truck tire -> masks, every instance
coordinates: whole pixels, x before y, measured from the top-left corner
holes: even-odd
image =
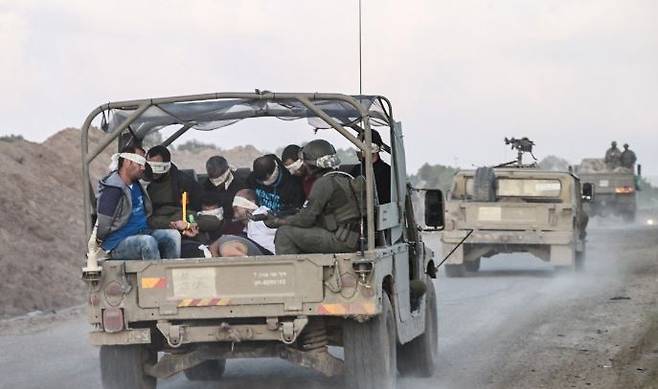
[[[464,264],[446,264],[445,267],[445,273],[448,278],[453,278],[464,277],[465,273],[465,268]]]
[[[464,264],[465,270],[468,272],[478,272],[480,268],[480,266],[481,258],[477,258],[476,260],[470,261],[465,261]]]
[[[345,320],[343,327],[343,341],[345,361],[345,374],[346,388],[353,389],[394,389],[396,385],[396,376],[397,372],[396,353],[397,344],[396,333],[396,322],[393,309],[388,296],[385,292],[382,297],[383,309],[381,314],[363,323],[359,323],[355,320]]]
[[[425,301],[425,332],[421,335],[410,342],[399,347],[398,352],[398,369],[403,376],[421,377],[425,378],[433,376],[438,359],[438,319],[436,295],[435,288],[430,278],[426,279],[427,289]]]
[[[493,168],[489,167],[481,167],[476,169],[473,181],[473,200],[480,202],[492,202],[496,201],[496,176]]]
[[[184,374],[189,381],[216,381],[221,379],[225,371],[226,359],[221,359],[219,360],[208,360],[198,365],[184,371]]]
[[[157,353],[148,349],[145,345],[121,345],[117,346],[101,346],[100,353],[101,380],[103,389],[155,389],[157,385],[157,379],[146,374],[144,367],[147,363],[154,364],[157,360]]]

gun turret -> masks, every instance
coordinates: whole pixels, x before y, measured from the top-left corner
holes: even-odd
[[[529,153],[536,162],[537,160],[533,153],[533,147],[535,144],[533,141],[526,137],[518,139],[514,138],[507,138],[506,136],[504,140],[506,145],[511,145],[511,150],[517,150],[517,163],[519,167],[523,166],[522,160],[524,153]]]

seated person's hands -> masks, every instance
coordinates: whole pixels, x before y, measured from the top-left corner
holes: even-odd
[[[170,222],[170,228],[180,230],[178,231],[183,231],[187,230],[190,226],[190,223],[187,222],[182,220],[176,220],[178,221],[174,221]]]
[[[256,214],[250,213],[249,215],[249,219],[253,221],[263,221],[267,220],[272,217],[269,213],[264,213]]]
[[[199,231],[198,225],[196,224],[190,224],[190,226],[189,228],[182,231],[181,232],[182,236],[190,238],[192,238],[198,235]]]
[[[192,238],[198,235],[199,231],[197,224],[192,224],[182,220],[178,220],[170,222],[170,228],[175,229],[181,232],[182,236],[189,237],[187,238]]]

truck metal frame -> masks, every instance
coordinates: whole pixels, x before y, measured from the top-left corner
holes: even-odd
[[[532,168],[494,168],[496,179],[537,181],[540,186],[542,182],[559,182],[559,195],[549,198],[536,198],[531,201],[522,201],[518,198],[510,198],[505,201],[498,198],[494,201],[481,202],[467,198],[466,181],[473,180],[476,171],[460,171],[455,175],[453,189],[446,202],[446,228],[442,234],[443,252],[448,253],[455,250],[446,262],[446,272],[448,276],[464,276],[466,271],[479,271],[480,259],[502,253],[527,252],[558,267],[579,268],[583,266],[585,247],[585,229],[588,217],[583,212],[580,181],[578,177],[566,172],[545,171]],[[457,247],[467,234],[470,234],[462,246]]]
[[[129,132],[138,139],[166,125],[180,125],[180,129],[163,142],[168,145],[185,132],[199,126],[218,125],[250,117],[318,118],[347,139],[365,155],[367,249],[354,253],[310,254],[236,258],[208,258],[148,261],[95,260],[89,256],[82,275],[89,286],[89,321],[92,326],[90,337],[92,344],[101,346],[101,369],[104,388],[134,387],[155,388],[157,380],[184,371],[189,379],[219,379],[223,372],[225,360],[231,358],[278,356],[329,375],[345,374],[349,386],[357,388],[394,387],[396,370],[404,374],[431,375],[436,361],[436,297],[430,277],[434,277],[434,253],[424,245],[415,221],[406,174],[401,124],[393,120],[390,102],[382,96],[350,96],[341,94],[256,92],[252,93],[216,93],[107,103],[94,109],[85,120],[81,133],[83,175],[85,232],[91,234],[93,207],[89,164],[122,133]],[[373,119],[389,128],[392,174],[391,203],[376,205],[370,144]],[[100,114],[103,118],[102,129],[108,133],[93,150],[89,151],[89,128]],[[328,344],[345,347],[345,363],[328,353]],[[185,119],[171,111],[179,108],[189,115]],[[363,143],[351,131],[364,132]],[[113,113],[111,125],[107,125],[106,113]],[[158,361],[157,352],[166,353]],[[379,110],[370,109],[376,103]]]

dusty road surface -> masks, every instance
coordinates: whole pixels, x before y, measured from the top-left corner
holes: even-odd
[[[442,275],[436,283],[439,292],[440,336],[440,362],[435,378],[421,380],[401,380],[400,388],[616,388],[653,387],[658,363],[658,310],[656,304],[658,285],[658,228],[641,226],[619,229],[612,226],[590,230],[586,272],[579,274],[554,274],[551,268],[538,260],[522,255],[500,256],[484,261],[480,273],[461,279],[447,279]],[[84,335],[87,329],[83,317],[75,309],[57,315],[0,322],[0,388],[100,388],[97,350],[87,345]],[[190,383],[181,375],[159,383],[161,388],[340,388],[340,381],[325,379],[316,374],[278,360],[229,361],[225,380],[220,383]],[[431,236],[427,238],[433,245],[437,237]]]

